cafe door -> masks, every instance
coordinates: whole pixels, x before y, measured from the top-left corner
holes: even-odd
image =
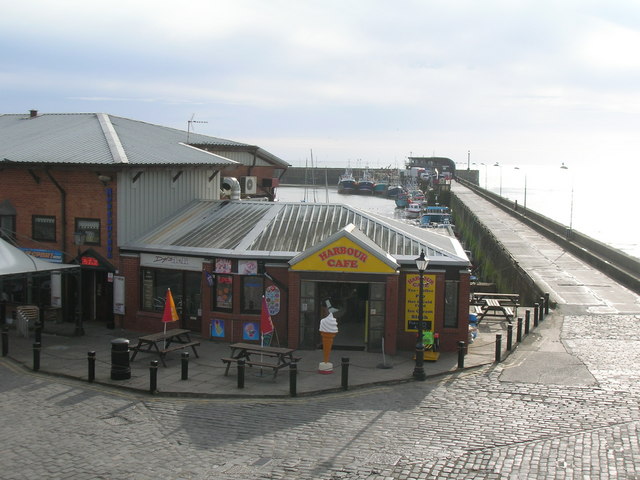
[[[183,294],[181,298],[181,303],[179,312],[181,317],[181,323],[182,327],[198,333],[201,332],[201,317],[202,313],[201,304],[201,284],[202,276],[201,272],[184,271],[184,277]]]

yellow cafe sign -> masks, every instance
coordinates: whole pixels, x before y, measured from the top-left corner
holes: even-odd
[[[398,266],[394,259],[375,244],[352,225],[349,225],[320,244],[313,247],[290,261],[291,269],[295,271],[314,271],[352,273],[396,273]]]

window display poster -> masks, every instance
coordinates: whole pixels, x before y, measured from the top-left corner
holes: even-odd
[[[225,320],[221,319],[214,318],[211,322],[211,336],[217,338],[225,338]]]
[[[215,272],[218,273],[231,273],[232,271],[232,263],[230,259],[220,258],[216,258],[215,265]]]
[[[257,275],[257,270],[258,264],[257,260],[238,260],[238,273],[244,275]]]
[[[269,285],[265,290],[265,297],[269,314],[273,316],[279,313],[281,300],[280,295],[280,291],[278,287],[274,285]]]
[[[243,340],[259,340],[259,326],[258,322],[245,322],[243,325]]]
[[[113,276],[113,313],[123,315],[125,314],[125,306],[124,302],[125,290],[125,276]]]
[[[62,307],[61,298],[61,274],[58,270],[51,273],[51,278],[50,282],[51,290],[50,294],[51,296],[50,302],[52,307]]]
[[[233,305],[233,293],[232,295],[233,278],[232,276],[222,275],[218,275],[216,278],[216,283],[215,287],[216,293],[216,308],[227,308],[231,309]]]
[[[410,332],[417,331],[419,319],[419,298],[420,278],[418,274],[407,275],[407,280],[405,294],[406,294],[405,317],[405,331]],[[436,275],[425,275],[423,277],[423,330],[433,332],[434,328],[435,312],[435,297]]]

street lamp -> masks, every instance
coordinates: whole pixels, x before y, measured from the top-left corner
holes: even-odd
[[[83,327],[82,318],[83,314],[82,309],[82,269],[80,268],[77,275],[76,282],[77,295],[75,308],[76,312],[75,327],[75,336],[83,336],[85,332]],[[73,233],[74,238],[74,242],[77,247],[77,262],[81,265],[80,251],[81,247],[86,242],[86,233],[83,231],[77,231]]]
[[[424,273],[428,266],[429,260],[425,258],[424,250],[422,250],[419,257],[415,261],[419,274],[419,297],[418,320],[418,336],[416,344],[415,361],[415,367],[413,373],[413,377],[417,380],[425,380],[426,378],[424,367],[424,357],[423,328],[424,286],[423,277],[424,279]]]
[[[566,233],[566,236],[567,240],[570,240],[572,236],[572,227],[573,215],[574,193],[574,188],[573,181],[572,179],[571,186],[571,193],[570,210],[570,214],[569,227]],[[561,169],[568,170],[568,166],[566,166],[563,161],[560,167]]]
[[[498,163],[500,162],[497,162],[493,165],[500,168],[500,177],[499,192],[499,196],[502,197],[502,166]]]
[[[479,164],[484,166],[485,179],[484,184],[484,189],[487,190],[487,166],[486,164],[481,162],[481,163]]]
[[[527,173],[525,170],[524,175],[524,194],[523,213],[525,217],[526,215],[527,209],[526,204],[527,206]],[[520,171],[520,167],[517,166],[513,168]]]

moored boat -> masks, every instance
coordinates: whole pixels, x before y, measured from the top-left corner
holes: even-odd
[[[422,204],[420,203],[411,201],[405,210],[405,218],[409,218],[410,219],[414,218],[418,218],[422,212]]]
[[[365,168],[363,172],[362,176],[357,182],[357,192],[360,194],[369,195],[373,194],[375,181],[367,169],[369,168]]]
[[[350,169],[348,167],[343,174],[339,176],[338,185],[338,193],[343,194],[351,194],[356,193],[357,189],[357,184],[355,179],[352,174]]]
[[[403,190],[402,192],[398,193],[398,194],[395,198],[395,202],[397,207],[402,208],[404,208],[408,206],[410,202],[411,198],[407,192]]]
[[[435,228],[447,226],[453,226],[450,209],[445,206],[427,206],[419,221],[419,226],[425,228]]]

